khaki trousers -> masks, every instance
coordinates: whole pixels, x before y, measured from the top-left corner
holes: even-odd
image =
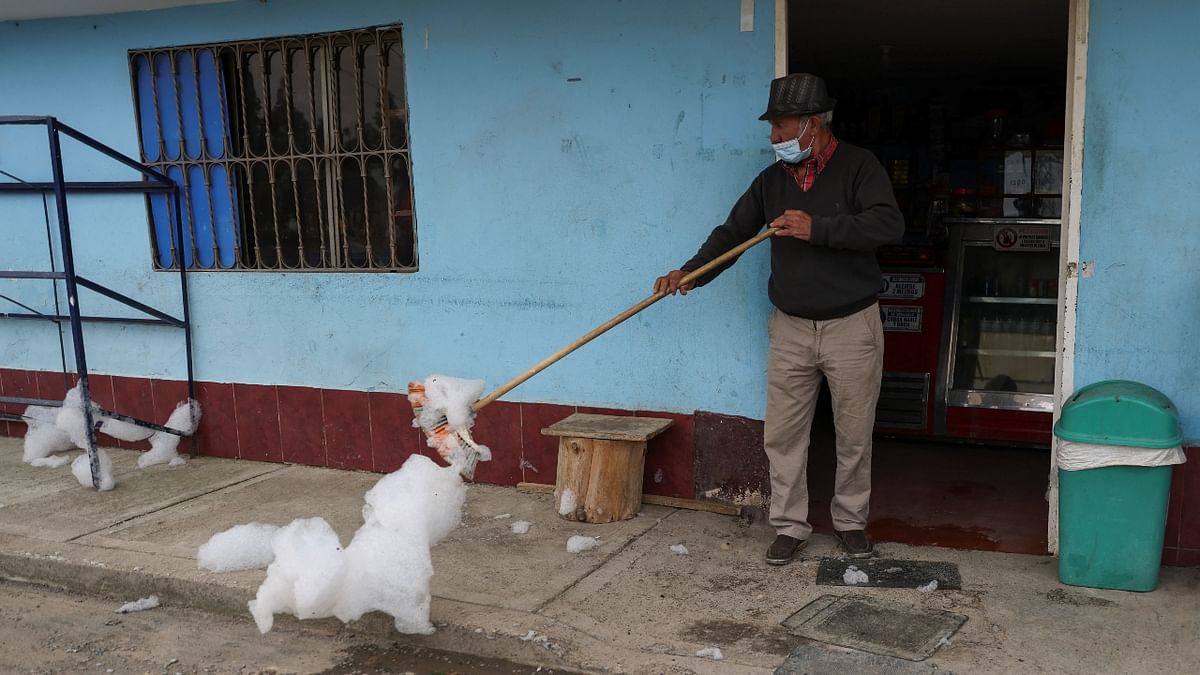
[[[772,494],[769,521],[778,533],[806,540],[810,534],[807,465],[811,427],[822,376],[829,380],[836,433],[837,472],[831,511],[834,528],[839,531],[865,529],[868,517],[871,480],[872,435],[881,382],[884,344],[878,304],[872,306],[843,318],[821,321],[798,318],[775,309],[769,321],[768,389],[764,444],[769,461]]]

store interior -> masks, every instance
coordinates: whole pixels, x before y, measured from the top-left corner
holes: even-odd
[[[907,226],[903,243],[878,252],[882,269],[908,291],[884,302],[886,361],[875,448],[870,533],[881,541],[1036,554],[1046,553],[1050,432],[1059,294],[1058,263],[1068,44],[1068,0],[1016,0],[1004,3],[981,2],[853,0],[821,3],[791,0],[788,5],[788,71],[821,74],[838,103],[832,128],[840,140],[874,150],[888,173]],[[833,423],[826,390],[814,426],[809,476],[811,520],[818,531],[830,531],[828,504],[834,476]]]

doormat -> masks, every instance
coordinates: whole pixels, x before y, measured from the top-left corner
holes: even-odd
[[[923,589],[935,590],[929,586],[931,581],[937,581],[936,590],[961,590],[961,578],[956,564],[944,562],[876,559],[850,560],[824,557],[819,564],[816,581],[817,585]],[[856,583],[848,583],[847,569],[852,566],[867,577],[862,581],[862,575],[857,575]]]
[[[953,675],[953,671],[946,670],[931,661],[921,663],[904,660],[893,657],[842,648],[830,645],[810,643],[793,650],[780,666],[774,671],[773,675],[845,675],[851,673],[855,675]]]
[[[870,597],[851,595],[846,596],[822,595],[783,621],[782,625],[794,635],[867,652],[913,661],[922,661],[939,649],[967,620],[967,616],[941,610],[919,609],[884,602]]]

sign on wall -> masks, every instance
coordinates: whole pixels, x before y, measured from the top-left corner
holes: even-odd
[[[993,242],[993,248],[998,251],[1048,251],[1051,247],[1051,232],[1049,227],[1039,226],[999,226],[994,229]]]
[[[922,332],[922,322],[923,308],[919,306],[901,305],[881,305],[880,308],[882,324],[885,331],[900,332]]]
[[[878,297],[885,299],[918,299],[924,296],[925,288],[925,280],[921,274],[883,274],[884,286]]]

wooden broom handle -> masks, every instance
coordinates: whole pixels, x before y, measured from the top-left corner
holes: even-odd
[[[472,405],[473,410],[478,411],[559,360],[665,297],[668,293],[658,292],[641,301],[593,329],[498,388]],[[744,242],[684,276],[680,281],[680,285],[693,282],[717,267],[738,256],[750,248],[773,236],[779,228],[768,228],[754,237]]]

